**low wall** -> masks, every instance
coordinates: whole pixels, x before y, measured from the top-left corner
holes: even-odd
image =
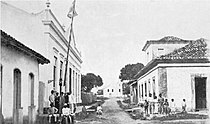
[[[91,91],[90,93],[84,92],[82,92],[81,95],[82,100],[82,104],[88,104],[92,103],[96,101],[96,95],[94,95]]]

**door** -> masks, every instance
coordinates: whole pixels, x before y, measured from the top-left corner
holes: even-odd
[[[195,99],[196,109],[205,109],[206,107],[206,79],[208,78],[204,77],[196,77],[195,80]]]
[[[21,73],[19,69],[15,69],[14,72],[14,89],[13,93],[14,91],[13,100],[13,118],[14,124],[15,124],[20,121],[19,119],[20,113],[19,109],[21,109]]]

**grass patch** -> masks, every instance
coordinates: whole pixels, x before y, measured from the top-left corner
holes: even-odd
[[[209,118],[208,115],[193,114],[187,113],[178,113],[174,115],[172,115],[159,117],[155,117],[155,116],[150,120],[158,120],[162,121],[169,120],[174,120],[189,119],[205,119]]]

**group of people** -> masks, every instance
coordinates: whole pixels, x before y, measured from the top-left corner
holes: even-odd
[[[162,96],[160,93],[159,97],[157,105],[158,103],[158,114],[168,115],[171,114],[175,114],[176,110],[176,105],[173,98],[172,100],[171,98],[171,102],[169,104],[168,99],[166,99],[162,98]],[[146,115],[148,114],[149,108],[149,102],[146,100],[145,99],[144,106],[144,110]],[[182,111],[184,113],[186,113],[186,101],[184,98],[181,105]],[[155,105],[153,102],[153,113],[155,113],[154,111]],[[150,108],[151,110],[151,105]]]
[[[63,119],[61,120],[64,120],[69,121],[73,123],[74,121],[74,114],[76,110],[76,104],[74,103],[74,99],[72,94],[70,93],[72,92],[65,93],[65,95],[62,91],[59,97],[59,93],[53,90],[52,89],[51,94],[49,97],[50,107],[48,112],[49,114],[49,121],[51,121],[51,117],[55,118],[55,122],[56,120],[56,116],[57,114],[61,114]]]

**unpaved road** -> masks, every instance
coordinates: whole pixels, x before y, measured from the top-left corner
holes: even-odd
[[[151,121],[135,120],[131,119],[129,115],[122,110],[119,106],[116,101],[119,99],[115,98],[111,98],[107,100],[106,100],[104,104],[102,105],[103,109],[103,113],[102,118],[98,118],[95,114],[90,115],[89,117],[83,120],[75,122],[77,123],[75,124],[172,124],[170,123],[175,124],[210,124],[210,121],[208,120],[198,120],[200,119],[192,120],[180,120],[166,121],[162,122],[158,121]]]

